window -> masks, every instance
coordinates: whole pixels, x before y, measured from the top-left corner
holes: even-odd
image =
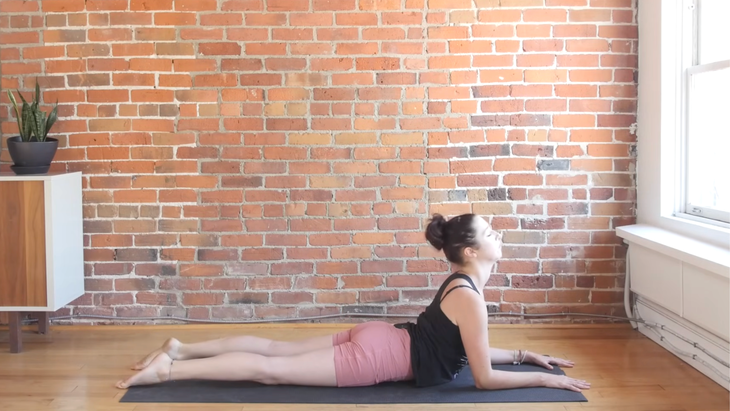
[[[703,222],[730,223],[730,17],[730,0],[695,0],[688,3],[693,20],[691,62],[685,71],[686,111],[685,134],[681,152],[683,167],[681,173],[683,198],[679,200],[680,213],[691,218],[701,218]]]

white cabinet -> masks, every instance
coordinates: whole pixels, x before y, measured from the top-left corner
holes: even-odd
[[[82,207],[82,176],[80,172],[20,176],[10,173],[0,173],[0,311],[10,312],[11,334],[11,352],[18,352],[22,350],[19,327],[19,313],[24,312],[37,312],[45,314],[41,322],[41,329],[47,328],[47,313],[56,311],[84,294],[83,214]]]

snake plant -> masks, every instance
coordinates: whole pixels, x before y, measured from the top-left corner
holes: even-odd
[[[35,95],[31,104],[27,102],[19,91],[18,94],[23,102],[21,110],[19,108],[17,102],[12,92],[8,89],[8,95],[13,105],[15,111],[21,140],[27,142],[34,138],[40,142],[46,141],[46,138],[51,128],[57,120],[58,101],[57,101],[49,115],[39,109],[40,95],[40,86],[36,82]]]

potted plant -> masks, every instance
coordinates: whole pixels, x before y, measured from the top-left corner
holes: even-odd
[[[46,137],[57,119],[58,103],[56,103],[49,115],[39,109],[40,87],[36,82],[35,95],[30,105],[18,91],[18,93],[23,103],[22,108],[18,107],[17,101],[11,91],[8,91],[8,95],[13,105],[16,114],[19,132],[19,136],[8,138],[7,143],[9,153],[14,163],[10,168],[17,174],[42,174],[47,172],[58,148],[58,139]]]

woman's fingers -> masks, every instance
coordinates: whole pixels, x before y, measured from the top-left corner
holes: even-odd
[[[575,380],[574,378],[573,383],[573,385],[581,389],[589,389],[591,384],[583,380]]]
[[[564,384],[563,388],[571,390],[576,392],[580,392],[584,389],[590,389],[590,383],[587,382],[583,380],[580,380],[569,378],[568,377]]]
[[[549,357],[549,358],[548,362],[552,364],[558,365],[562,367],[572,367],[574,366],[574,362],[567,360],[559,358]]]
[[[548,387],[564,389],[580,392],[584,389],[589,389],[591,384],[586,381],[572,378],[565,375],[550,375],[547,380],[546,386]]]

